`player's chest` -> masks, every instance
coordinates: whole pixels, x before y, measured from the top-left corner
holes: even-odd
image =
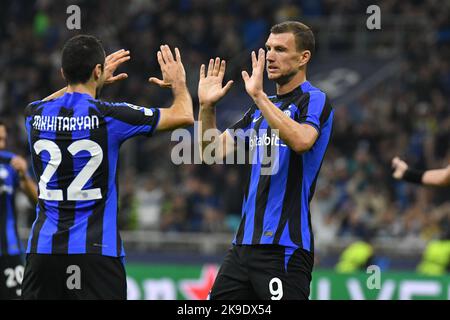
[[[259,131],[265,131],[268,129],[274,129],[270,127],[268,119],[266,119],[262,113],[258,108],[252,115],[251,124],[250,128],[256,131],[257,136]],[[276,107],[284,113],[288,118],[293,119],[295,118],[295,115],[297,111],[297,107],[293,104],[278,102],[280,103],[274,103]]]

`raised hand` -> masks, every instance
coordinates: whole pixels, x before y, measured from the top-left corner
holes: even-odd
[[[125,73],[121,73],[118,75],[114,76],[114,73],[119,66],[126,61],[130,60],[130,51],[125,51],[123,48],[107,56],[105,60],[105,84],[110,84],[127,78],[129,76]]]
[[[408,167],[407,163],[399,158],[400,157],[394,157],[392,161],[392,167],[394,170],[394,171],[392,175],[395,179],[402,179]]]
[[[228,81],[226,85],[222,86],[224,76],[226,67],[226,61],[219,58],[214,59],[210,59],[209,63],[208,70],[205,70],[205,66],[203,63],[200,68],[200,74],[198,90],[198,94],[199,102],[201,106],[206,106],[210,107],[215,105],[229,90],[233,84],[232,80]]]
[[[149,82],[156,84],[164,88],[169,88],[173,87],[178,84],[185,85],[186,81],[186,76],[184,67],[182,63],[179,49],[175,47],[175,59],[168,45],[162,45],[157,53],[157,59],[161,69],[163,79],[159,79],[155,77],[149,78]]]
[[[251,55],[252,61],[252,74],[250,77],[247,71],[242,71],[242,77],[245,83],[245,87],[248,94],[253,98],[257,97],[259,94],[263,93],[263,79],[265,60],[265,52],[263,49],[259,49],[258,56],[256,58],[256,54],[253,50]]]

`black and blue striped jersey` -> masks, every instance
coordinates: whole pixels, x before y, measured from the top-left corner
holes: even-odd
[[[313,126],[320,134],[311,149],[301,154],[294,152],[274,133],[255,104],[247,111],[243,118],[233,125],[229,130],[230,134],[236,139],[243,139],[251,152],[251,166],[242,206],[242,219],[233,243],[238,245],[277,244],[294,249],[301,248],[310,252],[314,252],[314,241],[311,223],[310,202],[313,196],[318,175],[331,137],[333,116],[333,110],[324,92],[316,88],[307,81],[290,93],[269,97],[272,102],[293,120]],[[270,174],[261,174],[267,163],[262,157],[265,153],[273,159]],[[261,149],[270,146],[275,154],[269,152],[263,153]],[[253,135],[246,134],[252,130]]]
[[[17,230],[16,219],[15,196],[17,190],[19,186],[19,178],[18,174],[10,164],[11,160],[15,157],[15,154],[4,150],[0,150],[0,256],[17,255],[21,254],[23,250]]]
[[[33,168],[36,178],[39,182],[39,197],[36,209],[36,216],[28,242],[27,253],[52,254],[81,254],[90,253],[116,257],[125,255],[118,228],[118,198],[117,171],[120,145],[126,140],[137,135],[152,135],[159,121],[159,109],[141,107],[126,103],[109,103],[92,98],[89,94],[75,93],[66,93],[60,98],[48,101],[36,101],[28,106],[25,113],[27,130]]]

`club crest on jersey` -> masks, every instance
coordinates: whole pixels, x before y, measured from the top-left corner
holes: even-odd
[[[291,117],[291,111],[289,110],[284,110],[284,113],[289,117]]]
[[[136,110],[140,111],[144,111],[144,114],[147,116],[151,116],[153,115],[153,111],[151,109],[127,103],[128,107],[129,107]]]

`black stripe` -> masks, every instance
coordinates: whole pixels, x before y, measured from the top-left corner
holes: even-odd
[[[330,115],[332,108],[332,107],[328,98],[329,97],[326,97],[324,106],[320,116],[320,125],[322,126],[328,119]]]
[[[266,209],[270,187],[271,175],[261,175],[261,169],[260,170],[256,196],[255,201],[254,223],[253,230],[252,240],[251,244],[259,244],[262,235],[264,218],[264,214]],[[271,149],[270,144],[267,148],[267,152],[263,152],[263,159],[261,159],[261,168],[266,168],[270,168],[270,163],[263,165],[263,163],[266,163],[266,159],[271,157]],[[257,137],[261,136],[259,130],[264,119],[261,115],[261,118],[257,122],[254,127]],[[271,130],[269,126],[266,131],[268,136],[271,137]],[[254,149],[258,153],[258,148],[256,145]]]
[[[63,191],[63,201],[58,201],[58,218],[57,231],[53,234],[52,241],[52,253],[64,254],[68,254],[68,248],[70,232],[70,228],[74,224],[76,208],[76,201],[69,201],[67,195],[67,190],[75,177],[74,170],[73,159],[68,150],[68,148],[73,141],[71,131],[57,131],[54,139],[61,151],[62,156],[62,160],[57,172],[57,188]],[[60,110],[58,116],[63,117],[73,117],[74,112],[72,108],[67,108],[63,106]]]
[[[102,163],[92,177],[93,187],[101,189],[102,198],[95,201],[93,213],[89,216],[88,221],[86,240],[86,253],[102,254],[103,238],[103,224],[105,207],[108,189],[109,166],[108,157],[107,125],[101,112],[103,109],[103,104],[93,101],[99,111],[94,108],[89,108],[89,116],[96,115],[100,119],[99,128],[90,130],[90,140],[91,140],[97,143],[102,147],[103,155]]]
[[[6,224],[7,210],[6,212],[7,204],[7,196],[6,192],[4,192],[0,194],[0,207],[2,210],[2,212],[0,212],[0,242],[1,254],[3,255],[7,255],[8,253],[6,230]]]
[[[245,225],[246,217],[246,213],[244,213],[241,220],[236,236],[236,245],[241,245],[243,241]]]
[[[38,181],[43,171],[43,162],[39,159],[43,156],[36,155],[33,146],[34,143],[39,140],[40,136],[40,132],[32,128],[33,118],[34,115],[42,115],[43,109],[35,110],[34,105],[29,108],[30,122],[28,126],[30,129],[30,150],[32,157],[33,167],[37,176]],[[43,225],[46,220],[46,216],[44,206],[44,200],[38,198],[39,214],[37,215],[37,219],[34,225],[33,231],[30,244],[31,245],[30,250],[31,253],[37,253],[37,248],[39,236],[41,230]]]
[[[119,179],[119,175],[118,173],[120,172],[119,165],[120,165],[118,160],[117,164],[115,180],[116,191],[117,197],[117,208],[116,213],[117,211],[116,218],[116,236],[117,256],[119,257],[121,253],[122,241],[120,236],[119,227]]]

